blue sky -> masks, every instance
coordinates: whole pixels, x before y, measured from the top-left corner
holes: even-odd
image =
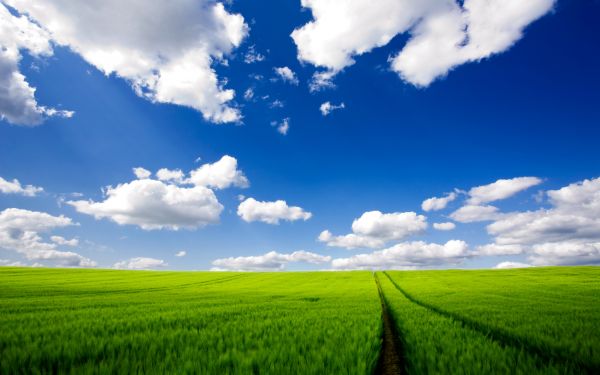
[[[328,10],[321,0],[301,2],[233,2],[222,7],[226,15],[213,19],[218,4],[207,0],[169,4],[174,8],[191,6],[202,21],[197,34],[181,36],[176,26],[166,27],[158,37],[142,32],[153,25],[152,13],[135,13],[136,0],[114,11],[135,17],[130,25],[114,27],[110,10],[83,26],[74,21],[85,10],[61,1],[42,0],[43,11],[32,9],[25,1],[2,1],[3,23],[17,19],[15,28],[0,29],[0,45],[20,56],[0,55],[0,67],[14,75],[0,77],[5,88],[0,96],[0,259],[3,264],[177,269],[225,269],[468,268],[493,267],[505,261],[524,265],[597,264],[600,257],[600,210],[599,149],[600,51],[599,1],[534,1],[531,9],[513,8],[508,26],[477,10],[478,0],[422,13],[425,20],[448,16],[450,26],[441,35],[451,35],[454,14],[472,14],[459,52],[445,49],[423,24],[397,22],[390,41],[372,43],[385,32],[365,26],[373,19],[361,19],[360,1],[338,3],[339,9]],[[227,154],[238,162],[232,170],[249,180],[249,187],[217,168],[196,182],[159,181],[154,174],[162,167],[187,173],[206,165],[206,172]],[[193,200],[180,207],[163,197],[153,214],[144,211],[143,189],[170,189]],[[301,42],[289,36],[314,21],[328,31],[343,28],[336,16],[350,13],[348,32],[306,32]],[[455,199],[442,209],[425,211],[421,203],[428,198],[444,196],[458,188]],[[327,229],[335,237],[354,233],[362,245],[355,247],[317,239]],[[16,72],[25,78],[17,83],[36,90],[27,104],[11,89]],[[130,186],[131,195],[117,186],[135,181],[134,167],[143,167],[154,175]],[[463,206],[495,207],[468,220],[455,213]],[[188,87],[170,73],[171,64],[199,78]],[[315,72],[329,72],[329,86],[310,91]],[[199,208],[199,217],[187,218],[185,213],[209,195],[219,201]],[[182,26],[191,21],[174,11],[164,23]],[[215,104],[215,91],[235,90],[235,98]],[[239,118],[227,123],[218,113],[226,107],[234,110]],[[326,102],[344,106],[324,116],[319,107]],[[237,212],[239,204],[251,197],[247,219]],[[16,118],[14,110],[28,105],[34,115]],[[148,57],[160,56],[148,72],[139,66]],[[15,30],[28,22],[23,32],[34,36],[20,42]],[[436,230],[433,223],[454,222],[453,230]],[[125,51],[123,62],[113,55],[98,57],[100,52]],[[353,233],[352,221],[374,210],[381,214],[364,217]],[[295,76],[286,80],[274,69],[287,67]],[[381,3],[382,12],[394,23],[394,12]],[[222,178],[226,187],[217,187],[206,178]],[[120,199],[107,203],[106,186]],[[100,38],[90,34],[98,30],[115,34]],[[408,46],[428,46],[422,56]],[[337,46],[345,46],[343,59],[335,56]],[[214,26],[223,19],[233,32]],[[521,30],[510,30],[519,20],[526,19]],[[289,127],[285,135],[277,130],[286,120]],[[44,189],[27,194],[26,184]],[[285,200],[284,208],[263,203]],[[470,189],[502,181],[479,192]],[[212,68],[218,84],[205,77]],[[497,42],[504,30],[510,42]],[[216,215],[201,210],[223,207]],[[132,89],[141,78],[142,91]],[[206,57],[211,64],[197,68]],[[72,222],[60,224],[61,214]],[[416,11],[400,8],[399,15]],[[143,227],[151,219],[154,228]]]

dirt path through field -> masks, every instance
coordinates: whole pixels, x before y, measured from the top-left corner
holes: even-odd
[[[393,320],[389,311],[382,291],[379,282],[377,275],[374,272],[374,277],[376,282],[381,302],[382,309],[383,331],[383,338],[382,347],[375,372],[378,375],[385,375],[400,374],[404,372],[403,370],[401,353],[400,342]]]

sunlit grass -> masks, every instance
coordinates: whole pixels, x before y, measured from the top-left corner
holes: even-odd
[[[506,345],[492,339],[483,333],[465,326],[461,322],[416,304],[407,299],[383,273],[377,273],[388,306],[400,333],[400,339],[405,357],[405,364],[408,374],[573,374],[573,368],[551,360],[547,361],[514,346]]]
[[[600,371],[600,267],[549,267],[512,270],[442,271],[397,272],[393,271],[387,272],[413,300],[447,314],[513,344],[520,344],[548,358],[557,358],[574,363],[590,372]]]
[[[219,273],[9,269],[0,269],[0,373],[12,374],[57,373],[258,373],[282,374],[297,373],[321,374],[336,373],[363,374],[371,372],[375,365],[380,343],[381,324],[379,300],[371,272],[330,273],[274,273],[252,274]]]

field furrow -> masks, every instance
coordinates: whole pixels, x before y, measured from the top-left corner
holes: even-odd
[[[382,335],[382,345],[379,356],[377,367],[375,373],[378,375],[385,375],[402,374],[406,372],[405,363],[402,354],[399,336],[394,322],[386,302],[379,280],[375,274],[373,274],[377,287],[381,302],[382,314]]]
[[[453,318],[445,316],[413,302],[397,289],[390,278],[378,272],[381,287],[399,332],[408,374],[430,374],[434,373],[463,374],[566,374],[577,373],[576,369],[561,362],[549,361],[516,347],[503,344]]]
[[[598,346],[600,339],[600,315],[598,311],[600,304],[600,270],[596,267],[561,267],[523,270],[473,271],[459,271],[387,272],[407,298],[427,308],[459,321],[507,345],[519,347],[546,359],[571,364],[581,372],[600,373],[600,352]]]

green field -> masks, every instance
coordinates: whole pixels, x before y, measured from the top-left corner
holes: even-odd
[[[262,273],[174,272],[11,268],[0,268],[0,374],[72,373],[108,373],[313,374],[366,374],[384,371],[378,361],[384,329],[379,287],[385,300],[384,307],[391,317],[403,370],[410,374],[441,373],[562,374],[599,372],[600,363],[600,267],[574,267],[481,271],[431,271]]]

